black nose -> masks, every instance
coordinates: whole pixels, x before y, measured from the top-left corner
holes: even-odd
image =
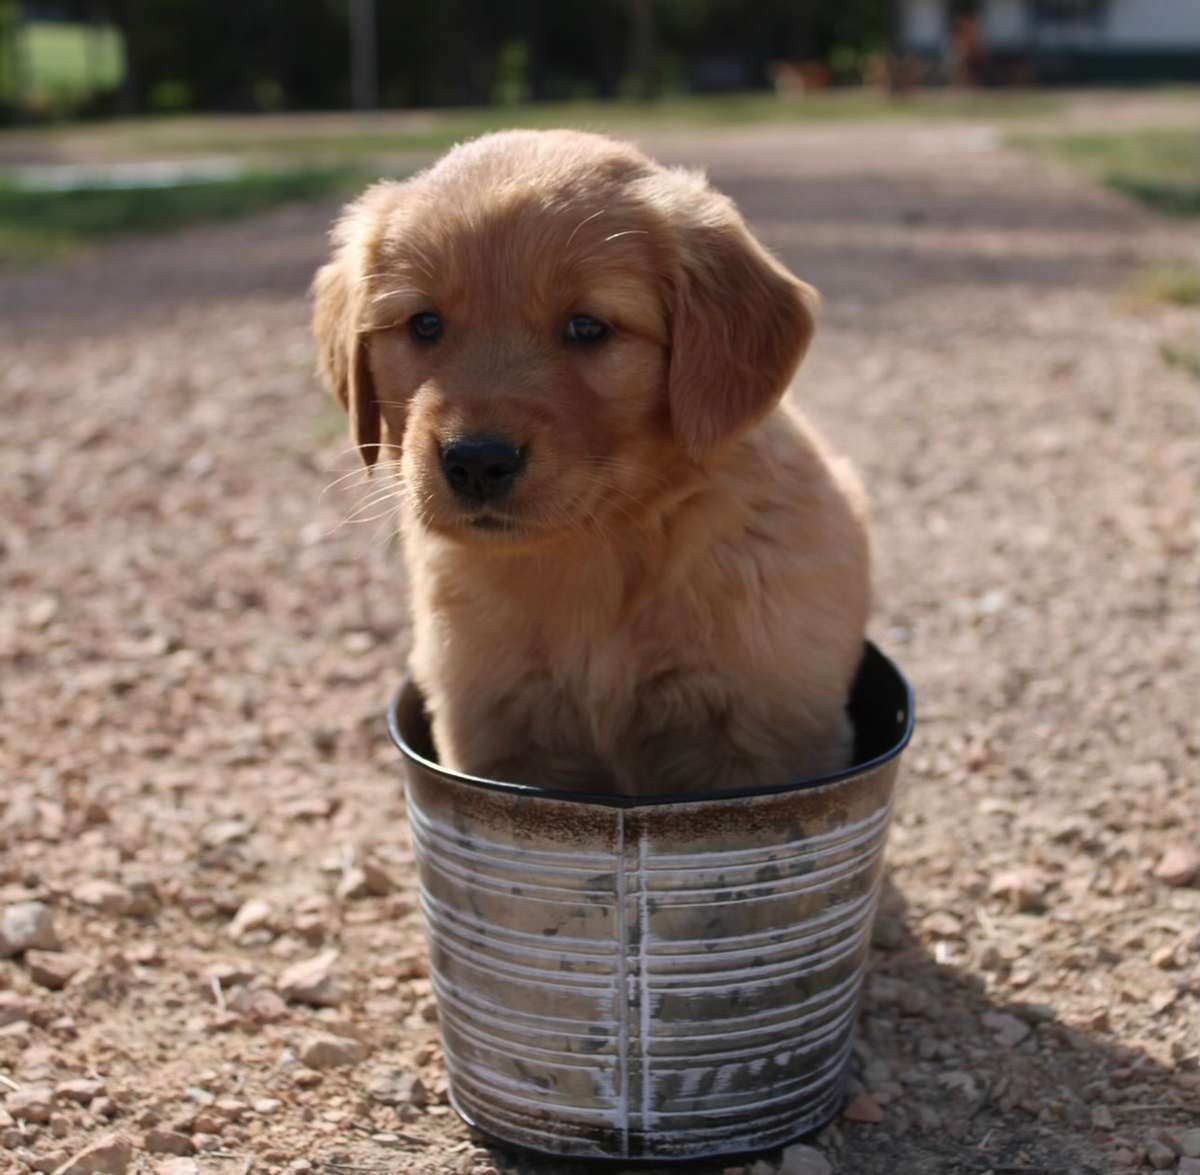
[[[441,453],[441,464],[444,475],[451,488],[462,497],[477,502],[483,502],[498,498],[508,492],[524,464],[525,455],[523,450],[505,441],[490,437],[460,438],[445,446]]]

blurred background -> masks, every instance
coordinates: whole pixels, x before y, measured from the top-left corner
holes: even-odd
[[[497,126],[567,124],[609,129],[722,126],[919,116],[1028,118],[1058,110],[1079,87],[1140,89],[1186,97],[1185,84],[1200,79],[1200,4],[1185,0],[600,0],[591,3],[371,0],[0,0],[0,129],[0,233],[0,259],[38,258],[111,233],[232,216],[279,203],[350,190],[366,176],[404,168],[403,154],[427,154]],[[1194,200],[1195,142],[1179,137],[1147,144],[1062,140],[1053,146],[1115,183],[1157,190],[1160,203]]]

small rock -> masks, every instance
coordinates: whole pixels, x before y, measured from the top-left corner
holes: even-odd
[[[779,1175],[833,1175],[833,1167],[823,1153],[815,1148],[803,1145],[794,1145],[783,1149],[781,1162],[778,1169]]]
[[[274,912],[273,907],[263,899],[250,899],[241,905],[229,925],[228,932],[233,939],[239,940],[252,931],[270,928]]]
[[[388,896],[397,890],[398,886],[395,880],[382,864],[369,858],[363,862],[362,871],[364,875],[367,891],[374,896]]]
[[[365,872],[361,868],[352,866],[346,869],[337,887],[336,893],[340,900],[352,900],[367,896],[369,891]]]
[[[1115,1130],[1115,1122],[1110,1111],[1106,1106],[1100,1105],[1092,1108],[1090,1118],[1092,1127],[1099,1130],[1110,1131]]]
[[[128,963],[139,966],[156,966],[161,964],[163,958],[161,949],[157,943],[152,942],[133,943],[122,951],[123,956]]]
[[[1200,1158],[1186,1156],[1180,1159],[1177,1171],[1177,1175],[1200,1175]]]
[[[993,896],[1005,899],[1012,908],[1019,912],[1033,911],[1041,908],[1046,889],[1046,883],[1041,874],[1034,870],[1026,868],[1019,868],[995,874],[989,886],[989,893]]]
[[[264,1097],[256,1099],[252,1106],[255,1112],[261,1115],[268,1116],[273,1114],[281,1108],[282,1102],[277,1099]]]
[[[196,1150],[202,1152],[219,1150],[223,1145],[223,1140],[221,1135],[199,1132],[191,1136],[191,1140]]]
[[[0,1027],[24,1021],[28,1022],[34,1019],[38,1006],[32,1001],[13,992],[0,992]]]
[[[39,902],[22,902],[5,907],[0,914],[0,958],[7,958],[33,949],[47,951],[60,950],[61,943],[53,925],[53,914],[49,907]]]
[[[157,1154],[168,1154],[178,1156],[189,1156],[193,1154],[195,1149],[191,1139],[187,1135],[174,1131],[162,1129],[153,1129],[146,1133],[143,1140],[143,1147],[147,1152]]]
[[[48,1175],[61,1165],[64,1156],[60,1153],[31,1153],[25,1160],[30,1169],[42,1175]]]
[[[1181,1129],[1168,1130],[1167,1136],[1182,1156],[1189,1158],[1200,1158],[1200,1128]]]
[[[218,1098],[213,1108],[213,1112],[226,1122],[237,1123],[245,1116],[247,1109],[247,1104],[235,1097],[226,1096]]]
[[[1176,1155],[1172,1149],[1159,1141],[1155,1139],[1146,1144],[1146,1156],[1149,1163],[1155,1170],[1166,1170],[1176,1165]]]
[[[364,1060],[370,1051],[360,1042],[333,1035],[317,1034],[308,1038],[302,1043],[299,1054],[302,1062],[311,1069],[321,1069],[352,1065]]]
[[[24,957],[30,976],[35,983],[53,990],[62,989],[79,972],[86,966],[87,960],[77,955],[61,953],[54,953],[38,950],[29,950]]]
[[[419,1075],[397,1069],[392,1069],[378,1075],[369,1082],[366,1090],[372,1099],[386,1105],[410,1105],[422,1107],[429,1103],[429,1093]]]
[[[967,1102],[973,1102],[978,1098],[979,1092],[974,1077],[971,1073],[959,1069],[938,1074],[937,1084],[946,1090],[960,1093]]]
[[[156,1168],[156,1175],[200,1175],[200,1170],[195,1160],[190,1158],[171,1158],[160,1162]]]
[[[226,989],[254,982],[261,974],[260,970],[251,963],[222,961],[209,966],[205,972],[205,987],[210,989],[214,980]]]
[[[1021,1043],[1031,1032],[1030,1026],[1022,1020],[1003,1012],[987,1012],[982,1017],[982,1022],[1000,1043],[1011,1048]]]
[[[53,1098],[53,1089],[45,1086],[32,1086],[9,1093],[5,1102],[5,1108],[14,1118],[33,1123],[44,1123],[50,1120]]]
[[[122,885],[103,879],[96,879],[77,886],[72,892],[73,899],[82,905],[113,915],[123,915],[129,911],[133,903],[132,893]]]
[[[336,950],[328,950],[310,959],[295,964],[285,970],[279,978],[278,991],[288,1001],[320,1006],[336,1006],[342,1001],[346,994],[344,981],[333,971],[339,955]]]
[[[849,1102],[842,1111],[842,1116],[848,1120],[863,1123],[877,1123],[882,1121],[884,1117],[883,1110],[876,1100],[866,1093],[860,1093]]]
[[[80,1078],[62,1082],[55,1088],[55,1095],[58,1100],[72,1102],[86,1107],[94,1099],[104,1095],[106,1090],[103,1082],[95,1079]]]
[[[124,1175],[132,1158],[133,1148],[128,1140],[116,1133],[103,1136],[75,1154],[55,1171],[53,1175]]]
[[[89,1108],[92,1114],[96,1116],[110,1118],[114,1117],[118,1114],[119,1109],[115,1101],[111,1097],[103,1096],[95,1099]]]
[[[959,936],[962,932],[962,922],[957,916],[947,911],[936,911],[924,919],[923,926],[932,935],[943,938],[950,938]]]
[[[247,989],[243,988],[236,993],[229,1004],[230,1008],[240,1016],[257,1023],[265,1024],[277,1022],[287,1018],[289,1014],[288,1006],[278,993],[270,989]]]
[[[1200,877],[1200,849],[1190,846],[1177,845],[1168,849],[1160,860],[1154,871],[1154,876],[1169,886],[1180,887],[1188,885]]]
[[[863,1067],[863,1079],[868,1088],[874,1089],[893,1081],[893,1074],[891,1068],[882,1058],[871,1058]]]
[[[202,830],[201,837],[202,843],[209,848],[217,848],[244,839],[249,835],[251,828],[247,822],[239,819],[226,819],[211,822]]]
[[[26,612],[26,620],[29,626],[38,629],[46,627],[55,617],[58,613],[60,608],[59,600],[54,596],[49,594],[42,594],[35,599]]]

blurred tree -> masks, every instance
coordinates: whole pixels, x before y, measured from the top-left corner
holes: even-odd
[[[486,0],[442,0],[436,5],[409,0],[86,0],[55,0],[55,11],[71,9],[75,19],[118,25],[124,39],[126,66],[121,98],[127,112],[172,109],[237,110],[336,108],[370,103],[370,84],[354,89],[351,65],[352,12],[358,13],[359,60],[375,59],[378,103],[391,107],[478,104],[524,96],[539,100],[585,97],[611,98],[623,91],[647,97],[662,88],[715,90],[768,86],[774,62],[817,60],[857,61],[865,51],[885,48],[893,0],[660,0],[591,0],[585,5],[548,0],[516,0],[502,5]],[[0,12],[14,8],[15,0],[0,0]],[[374,28],[375,53],[366,42]]]

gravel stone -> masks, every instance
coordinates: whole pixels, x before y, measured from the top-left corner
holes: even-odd
[[[372,1099],[386,1105],[410,1105],[421,1107],[427,1105],[430,1099],[428,1090],[418,1074],[398,1069],[391,1069],[373,1076],[367,1084],[367,1090]]]
[[[1006,1013],[995,1012],[985,1014],[982,1018],[983,1023],[1000,1043],[1006,1047],[1011,1048],[1019,1044],[1029,1036],[1031,1030],[1029,1025],[1022,1020]]]
[[[160,1161],[155,1168],[155,1175],[200,1175],[200,1168],[194,1159],[177,1157]]]
[[[49,907],[39,902],[20,902],[5,907],[0,913],[0,958],[6,958],[21,954],[31,949],[50,951],[60,950],[62,944],[55,930],[53,914]]]
[[[1200,878],[1200,849],[1190,845],[1180,845],[1169,848],[1159,861],[1154,871],[1155,877],[1170,886],[1177,887],[1188,886]]]
[[[1200,1158],[1200,1127],[1186,1129],[1172,1129],[1167,1132],[1169,1138],[1179,1153],[1183,1156],[1191,1158]]]
[[[229,936],[238,941],[244,939],[251,932],[270,928],[274,915],[274,909],[270,903],[261,899],[250,899],[240,906],[229,926]]]
[[[0,992],[0,1027],[24,1021],[32,1021],[37,1013],[38,1005],[30,999],[11,992]]]
[[[104,879],[95,879],[77,886],[72,892],[71,897],[80,904],[107,914],[120,915],[130,912],[134,904],[133,894],[126,887]]]
[[[79,955],[64,953],[54,953],[38,950],[28,950],[25,955],[25,962],[31,978],[35,983],[52,990],[57,990],[62,988],[87,965],[87,960]]]
[[[50,1119],[53,1100],[53,1089],[43,1086],[30,1086],[7,1094],[4,1107],[14,1118],[34,1123],[46,1123]]]
[[[106,1095],[106,1088],[104,1082],[97,1079],[79,1078],[61,1082],[55,1088],[55,1096],[60,1101],[72,1102],[86,1107],[94,1098]]]
[[[821,1151],[805,1145],[794,1145],[784,1149],[778,1171],[780,1175],[833,1175],[834,1167]]]
[[[365,1059],[369,1052],[368,1048],[360,1042],[338,1036],[323,1034],[318,1034],[306,1038],[300,1046],[299,1055],[302,1062],[311,1069],[321,1070],[329,1068],[353,1065]]]
[[[161,1129],[152,1129],[146,1133],[143,1139],[143,1149],[149,1153],[160,1154],[168,1154],[178,1156],[191,1156],[195,1150],[192,1140],[188,1135],[176,1131]]]
[[[317,1006],[338,1006],[346,997],[346,984],[335,969],[340,953],[335,950],[328,950],[312,958],[295,964],[285,970],[280,976],[277,986],[280,993],[289,1003],[301,1003]]]
[[[998,873],[993,878],[989,886],[989,894],[1005,899],[1012,908],[1021,912],[1037,910],[1041,908],[1045,893],[1045,880],[1036,870],[1025,868],[1016,868]]]
[[[125,1175],[133,1156],[133,1147],[127,1138],[117,1134],[106,1134],[74,1154],[55,1171],[53,1175]]]
[[[884,1118],[884,1111],[877,1101],[867,1093],[860,1093],[851,1099],[842,1111],[842,1117],[853,1122],[868,1123],[875,1123],[882,1122]]]
[[[289,1016],[288,1006],[281,996],[271,989],[240,989],[229,1002],[229,1007],[239,1015],[257,1023],[275,1023],[285,1019]]]
[[[1148,1163],[1156,1170],[1164,1170],[1175,1167],[1177,1156],[1173,1150],[1156,1139],[1152,1139],[1147,1143],[1145,1148]]]

